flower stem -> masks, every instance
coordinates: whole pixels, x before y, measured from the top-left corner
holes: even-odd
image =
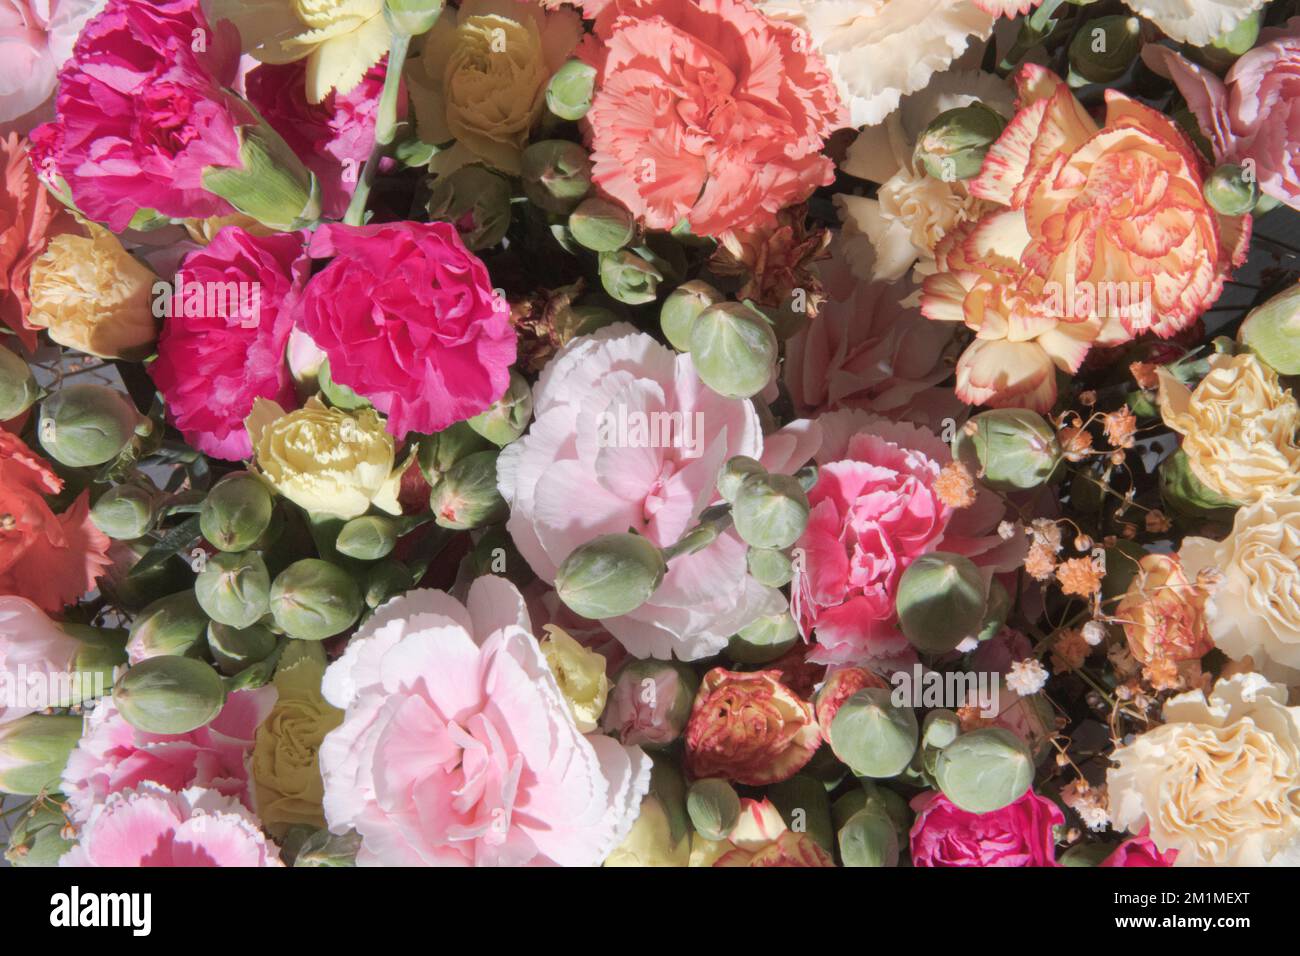
[[[370,191],[380,163],[387,154],[396,136],[397,128],[397,98],[400,87],[402,71],[411,39],[409,35],[394,30],[391,34],[390,49],[383,87],[378,107],[375,124],[375,141],[357,182],[356,187],[343,220],[345,224],[357,226],[363,225]]]

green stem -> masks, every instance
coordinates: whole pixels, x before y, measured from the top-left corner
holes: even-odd
[[[367,159],[344,217],[344,224],[359,226],[364,224],[366,208],[371,188],[376,177],[379,165],[388,152],[395,138],[398,125],[396,117],[398,96],[403,68],[411,40],[409,35],[395,31],[391,34],[390,49],[384,82],[375,122],[375,141],[370,155]]]

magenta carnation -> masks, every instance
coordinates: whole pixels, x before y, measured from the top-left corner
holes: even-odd
[[[359,227],[327,224],[313,234],[309,251],[313,258],[333,257],[333,261],[309,281],[303,301],[301,327],[328,356],[332,379],[357,391],[388,417],[388,430],[399,438],[410,432],[433,433],[482,412],[505,392],[517,348],[505,301],[494,293],[485,265],[466,249],[452,224],[397,222]]]
[[[1030,790],[1014,802],[1000,810],[979,814],[960,809],[939,792],[922,793],[911,802],[916,816],[910,832],[910,842],[913,865],[919,867],[1007,867],[1056,866],[1053,827],[1064,823],[1064,815],[1055,804]]]
[[[249,457],[253,451],[243,422],[258,397],[272,399],[285,408],[295,405],[292,380],[283,357],[310,265],[301,233],[256,236],[237,227],[226,227],[204,248],[188,255],[182,264],[158,346],[159,358],[149,368],[175,424],[197,448],[211,456],[234,461]]]
[[[1125,840],[1116,847],[1099,865],[1108,868],[1156,868],[1173,867],[1178,854],[1177,849],[1171,849],[1162,853],[1149,838],[1144,830],[1142,834]]]

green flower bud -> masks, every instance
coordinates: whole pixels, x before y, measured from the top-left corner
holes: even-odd
[[[897,776],[908,767],[916,750],[918,737],[918,724],[914,713],[910,707],[897,707],[892,703],[890,690],[883,688],[864,688],[853,695],[841,705],[831,722],[830,741],[834,753],[855,775],[880,779]]]
[[[206,637],[208,619],[201,608],[192,589],[158,599],[144,608],[131,624],[128,645],[132,657],[138,660],[160,656],[194,656],[201,653]]]
[[[330,406],[349,411],[353,411],[370,406],[369,401],[362,397],[349,387],[335,382],[332,378],[329,361],[325,358],[317,369],[317,385],[323,395]]]
[[[101,465],[117,458],[137,434],[146,435],[152,428],[151,422],[137,411],[123,393],[105,386],[84,384],[64,387],[45,400],[40,407],[38,433],[41,445],[50,456],[60,463],[73,468]]]
[[[910,829],[912,820],[912,813],[906,800],[895,791],[867,780],[860,780],[860,784],[867,797],[865,807],[882,814],[892,822],[900,836],[906,836]]]
[[[743,484],[748,478],[755,475],[763,476],[767,474],[766,469],[757,460],[747,456],[736,456],[725,462],[717,481],[717,489],[724,500],[734,505]]]
[[[1011,600],[1010,594],[997,578],[990,578],[984,617],[977,635],[977,639],[982,642],[991,639],[1001,630],[1005,623],[1010,610]]]
[[[340,633],[352,626],[360,616],[363,603],[360,591],[352,576],[339,567],[318,559],[303,559],[292,564],[277,576],[271,586],[270,607],[276,625],[290,637],[305,640],[322,640]]]
[[[569,216],[568,227],[573,239],[585,248],[598,252],[614,252],[626,246],[635,235],[635,221],[630,212],[620,204],[598,197],[591,197],[582,201]]]
[[[455,226],[467,248],[477,251],[495,246],[505,236],[511,221],[511,187],[507,179],[480,165],[467,165],[434,180],[425,206],[430,220],[448,222]]]
[[[944,552],[936,552],[916,558],[899,579],[895,602],[900,628],[914,647],[925,653],[942,654],[953,650],[964,639],[980,631],[987,602],[985,582],[977,567],[966,557]]]
[[[581,616],[592,619],[615,617],[629,613],[644,604],[660,585],[666,572],[666,565],[660,550],[643,537],[629,532],[603,535],[581,546],[568,556],[558,570],[555,582],[556,592],[565,605]]]
[[[974,102],[969,105],[948,110],[937,116],[921,134],[917,141],[914,158],[930,176],[948,182],[971,178],[979,173],[988,150],[1001,134],[1007,122],[999,113],[979,102]]]
[[[691,785],[686,795],[686,807],[692,826],[705,839],[717,841],[725,839],[738,822],[741,810],[740,799],[736,792],[726,780],[719,778],[700,779]]]
[[[1112,15],[1089,20],[1076,32],[1068,50],[1069,72],[1067,79],[1069,85],[1076,88],[1092,83],[1109,83],[1123,76],[1137,57],[1140,47],[1141,24],[1136,16]]]
[[[766,548],[751,548],[747,554],[747,566],[750,574],[761,584],[771,587],[780,588],[791,581],[793,574],[792,563],[788,555],[779,550]]]
[[[730,638],[726,653],[734,662],[746,664],[765,664],[780,657],[793,647],[799,636],[798,626],[787,609],[778,613],[762,616],[743,627]]]
[[[233,675],[251,665],[267,659],[275,649],[278,639],[268,628],[260,624],[254,624],[242,629],[215,622],[208,625],[207,638],[208,647],[221,672],[227,675]]]
[[[524,193],[529,200],[545,211],[563,214],[570,212],[590,191],[592,167],[587,152],[578,144],[565,140],[544,140],[531,144],[522,153],[522,176]]]
[[[868,795],[865,789],[858,787],[843,794],[832,802],[832,819],[834,827],[838,830],[854,815],[868,806]]]
[[[58,859],[75,845],[75,840],[66,839],[63,834],[68,823],[57,797],[36,802],[28,812],[20,814],[14,822],[4,857],[14,867],[53,867],[58,865]]]
[[[629,250],[601,254],[599,260],[599,272],[603,288],[614,300],[630,305],[638,305],[650,302],[656,298],[660,282],[665,278],[663,274],[652,262]]]
[[[122,540],[132,540],[147,534],[154,526],[157,516],[158,492],[144,482],[132,482],[112,487],[100,496],[90,511],[91,520],[100,531],[112,538]]]
[[[701,380],[718,394],[731,398],[749,398],[763,390],[773,378],[778,354],[778,342],[770,322],[756,309],[742,303],[723,302],[704,309],[697,317],[690,330],[690,351],[693,363]]]
[[[124,629],[111,629],[66,623],[60,624],[60,628],[81,643],[70,668],[76,677],[72,684],[65,704],[72,705],[84,703],[99,696],[105,688],[111,688],[118,669],[127,663],[127,655],[125,645],[128,632]]]
[[[527,427],[532,415],[533,401],[531,389],[522,375],[512,368],[507,391],[487,409],[467,422],[470,428],[499,447],[503,447],[519,438]]]
[[[1260,359],[1281,375],[1289,376],[1300,375],[1300,285],[1294,285],[1249,312],[1238,331],[1238,340],[1258,355]]]
[[[508,515],[508,508],[497,487],[496,466],[499,451],[493,450],[471,454],[455,463],[431,489],[430,505],[439,526],[455,530],[473,529],[504,520]]]
[[[545,95],[548,109],[555,115],[563,120],[576,121],[582,119],[590,108],[594,94],[596,77],[596,68],[578,59],[570,59],[558,69],[549,82]]]
[[[271,493],[260,479],[246,471],[226,476],[210,490],[200,509],[200,529],[205,539],[222,551],[243,551],[252,546],[271,524],[274,505]]]
[[[377,608],[391,598],[413,587],[415,582],[411,571],[404,563],[394,560],[387,560],[374,565],[367,570],[364,582],[364,600],[369,609]]]
[[[320,829],[310,836],[303,842],[293,862],[293,867],[353,867],[361,845],[361,837],[356,831],[350,830],[340,835],[333,834],[327,829]]]
[[[1214,512],[1239,507],[1238,503],[1224,497],[1206,486],[1191,470],[1190,459],[1181,448],[1162,462],[1158,469],[1158,481],[1162,499],[1169,511],[1175,514],[1190,517],[1204,517]]]
[[[935,780],[946,797],[959,807],[973,813],[993,812],[1010,804],[1021,797],[1030,787],[1034,771],[1034,762],[1028,747],[1018,736],[1003,728],[983,727],[966,733],[940,751],[935,766]]]
[[[1114,851],[1115,847],[1105,844],[1095,843],[1093,844],[1078,844],[1066,850],[1058,859],[1061,866],[1070,867],[1093,867],[1098,866]]]
[[[834,848],[835,835],[827,789],[822,781],[804,771],[783,781],[776,782],[768,787],[766,793],[787,824],[797,832],[801,829],[830,853]]]
[[[705,309],[725,301],[725,296],[710,284],[701,280],[692,280],[677,287],[666,298],[660,312],[661,329],[670,344],[679,351],[685,352],[690,350],[690,334],[696,320]]]
[[[936,709],[928,712],[922,725],[921,741],[924,747],[936,749],[943,749],[953,742],[961,733],[961,727],[960,720],[953,711],[945,709]]]
[[[385,0],[384,5],[385,20],[391,29],[397,33],[409,37],[419,36],[430,30],[438,19],[443,8],[443,0]]]
[[[170,656],[152,658],[135,664],[120,677],[114,688],[113,699],[118,710],[132,726],[147,733],[166,734],[181,734],[190,732],[207,724],[219,714],[225,702],[225,687],[219,674],[207,663],[196,659]]]
[[[745,541],[753,547],[783,549],[791,546],[800,538],[806,526],[810,509],[808,498],[796,479],[791,476],[778,474],[752,475],[744,481],[736,497],[732,512],[736,530]]]
[[[17,353],[6,347],[0,345],[0,422],[18,417],[40,398],[40,389],[27,362]]]
[[[1256,11],[1237,24],[1234,29],[1215,38],[1211,43],[1201,47],[1187,47],[1186,52],[1195,61],[1220,74],[1225,73],[1239,57],[1254,47],[1259,37],[1261,26],[1261,11]]]
[[[83,719],[77,716],[30,714],[0,725],[0,792],[16,795],[35,795],[57,788],[69,755],[79,740],[83,729]]]
[[[207,167],[202,172],[202,188],[225,199],[236,209],[276,231],[292,231],[319,218],[321,211],[321,192],[319,182],[274,129],[265,123],[238,128],[241,144],[239,166]]]
[[[1062,454],[1053,429],[1038,413],[1026,409],[1006,408],[990,410],[976,415],[956,433],[952,445],[953,456],[959,460],[988,487],[1001,491],[1024,490],[1036,488],[1051,478],[1061,460]]]
[[[270,577],[262,556],[256,552],[220,553],[208,559],[195,581],[195,595],[200,606],[212,621],[236,628],[247,628],[262,618],[269,610]]]
[[[417,447],[417,462],[427,482],[432,486],[457,462],[473,453],[492,450],[494,446],[470,427],[468,423],[461,421],[438,433],[420,438]]]
[[[346,521],[339,533],[335,545],[338,552],[344,556],[364,561],[373,561],[386,557],[394,549],[398,536],[398,526],[395,520],[387,516],[367,515]]]
[[[1224,164],[1215,168],[1206,179],[1203,188],[1204,197],[1211,207],[1221,214],[1232,217],[1244,215],[1252,211],[1259,201],[1261,193],[1258,182],[1250,171],[1237,164]]]
[[[899,863],[900,845],[898,832],[893,823],[882,813],[874,809],[863,809],[854,814],[839,828],[838,839],[841,859],[845,867],[895,867]]]

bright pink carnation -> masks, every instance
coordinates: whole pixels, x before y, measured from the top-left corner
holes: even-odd
[[[273,708],[277,694],[272,686],[232,693],[218,716],[206,726],[186,734],[172,735],[151,734],[135,729],[119,714],[111,698],[102,698],[88,717],[88,727],[65,766],[62,785],[76,822],[91,818],[93,810],[114,793],[134,789],[147,782],[178,791],[198,786],[233,798],[252,808],[247,765],[257,729]]]
[[[320,749],[326,818],[333,833],[355,828],[362,840],[358,865],[598,865],[630,830],[649,785],[650,760],[639,748],[622,746],[610,736],[581,733],[532,632],[522,597],[506,579],[486,575],[472,582],[465,605],[440,590],[413,590],[378,609],[327,671],[321,689],[329,702],[346,711],[343,723],[326,737]]]
[[[233,798],[197,787],[178,792],[147,783],[138,789],[114,794],[105,803],[96,805],[80,829],[77,845],[58,860],[60,867],[264,867],[281,865],[278,849],[262,832],[255,817]]]
[[[911,803],[916,816],[910,832],[912,864],[917,867],[1056,867],[1053,827],[1064,824],[1064,815],[1055,804],[1030,790],[1012,804],[993,812],[978,814],[959,809],[941,793],[933,791],[918,795]]]
[[[46,154],[56,167],[41,169],[47,179],[53,171],[63,177],[80,211],[120,232],[140,209],[152,209],[170,218],[203,217],[232,213],[228,202],[203,190],[202,177],[205,167],[241,167],[238,127],[256,122],[245,104],[225,89],[234,79],[239,41],[228,22],[211,28],[196,0],[109,0],[106,9],[87,24],[59,78],[56,130],[32,137],[44,152],[52,142],[61,144],[57,154]],[[205,50],[194,51],[196,30],[207,40]]]
[[[310,268],[302,234],[290,233],[258,236],[233,226],[221,230],[209,245],[187,256],[178,274],[158,346],[158,359],[148,368],[164,398],[173,421],[191,444],[210,456],[230,460],[247,459],[253,451],[243,422],[258,397],[268,398],[287,408],[295,406],[293,382],[283,357]]]
[[[602,7],[583,56],[598,69],[597,92],[587,116],[596,183],[653,229],[669,229],[685,218],[696,235],[713,235],[770,224],[778,211],[834,180],[834,163],[820,152],[829,133],[848,122],[824,63],[798,28],[766,18],[746,0],[616,0]]]
[[[304,295],[301,327],[328,356],[332,379],[357,391],[388,417],[387,429],[401,439],[409,432],[432,433],[482,412],[506,391],[517,342],[508,320],[508,305],[495,293],[484,264],[466,249],[452,224],[397,222],[359,227],[328,224],[315,231],[309,248],[312,258],[334,257],[332,262],[312,278]]]
[[[1018,562],[994,532],[1005,511],[998,497],[984,491],[970,507],[956,511],[940,500],[934,486],[943,465],[952,460],[948,447],[926,428],[881,419],[857,410],[841,410],[818,418],[825,439],[816,457],[820,465],[818,481],[809,494],[811,509],[808,525],[797,546],[803,550],[807,565],[795,578],[792,601],[802,626],[815,632],[819,647],[811,658],[824,663],[892,664],[910,658],[909,644],[898,629],[894,607],[896,588],[902,573],[915,558],[939,550],[967,555],[996,570],[1008,570]]]
[[[0,125],[23,119],[16,126],[25,131],[33,122],[46,117],[32,114],[44,106],[55,89],[57,70],[71,54],[78,33],[99,5],[100,0],[0,0],[0,45],[6,54],[0,60]]]
[[[1161,853],[1152,841],[1146,836],[1145,832],[1141,835],[1126,839],[1108,856],[1098,865],[1109,868],[1155,868],[1172,867],[1175,863],[1178,852],[1175,848]]]

